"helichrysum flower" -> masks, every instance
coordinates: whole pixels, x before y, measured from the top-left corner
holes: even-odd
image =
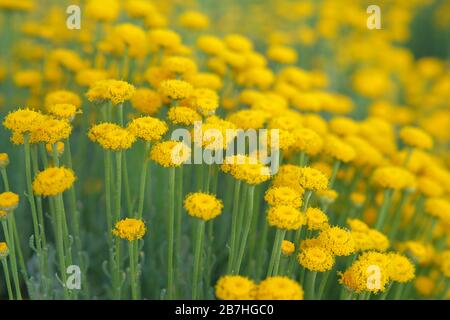
[[[278,173],[274,177],[272,182],[274,187],[281,187],[283,186],[288,187],[296,191],[301,194],[303,194],[304,190],[300,183],[300,178],[299,180],[300,172],[301,167],[289,164],[280,166]]]
[[[159,85],[158,90],[160,94],[171,99],[176,100],[185,99],[191,96],[193,92],[193,88],[191,84],[182,80],[172,79],[162,81]]]
[[[339,227],[332,227],[325,229],[319,234],[318,239],[322,244],[322,246],[328,249],[333,255],[338,256],[348,256],[356,251],[355,244],[350,232]]]
[[[224,37],[224,41],[226,45],[228,48],[237,52],[242,52],[251,51],[253,47],[251,40],[244,36],[239,34],[229,34]]]
[[[324,153],[330,156],[335,159],[346,163],[354,159],[356,155],[355,149],[338,137],[333,135],[327,135],[324,140],[324,147],[323,149]]]
[[[152,148],[150,154],[150,158],[154,161],[160,165],[164,167],[177,167],[181,165],[190,159],[191,153],[191,149],[187,145],[182,142],[172,141],[165,141],[155,144]]]
[[[76,178],[73,171],[70,169],[62,167],[50,167],[38,173],[33,182],[33,189],[34,193],[38,195],[49,196],[54,196],[64,192],[72,187],[74,182]]]
[[[375,170],[372,177],[374,183],[380,187],[398,190],[408,188],[414,188],[415,184],[415,178],[410,172],[403,168],[399,167],[391,166],[385,167],[380,167]]]
[[[269,225],[280,229],[295,230],[299,229],[304,223],[304,217],[300,211],[295,208],[289,206],[283,205],[279,205],[281,206],[272,207],[268,210],[267,217],[267,221]]]
[[[329,123],[329,127],[331,131],[335,134],[339,136],[346,136],[353,135],[357,134],[359,130],[359,126],[357,122],[354,120],[348,117],[336,117],[332,119],[331,119]]]
[[[236,125],[240,129],[246,130],[251,129],[258,129],[263,128],[265,124],[268,119],[268,115],[264,112],[259,110],[254,110],[246,109],[248,110],[243,110],[230,114],[226,119]]]
[[[19,200],[19,196],[16,194],[10,191],[6,192],[0,193],[0,210],[7,211],[11,211],[18,207]]]
[[[238,275],[227,275],[221,277],[217,282],[215,286],[215,293],[217,298],[223,300],[251,300],[255,298],[256,289],[257,287],[255,283],[251,280],[246,277]]]
[[[175,124],[188,126],[194,124],[194,122],[203,120],[200,114],[192,108],[183,106],[174,106],[169,109],[167,116],[171,122]]]
[[[146,232],[146,227],[143,221],[139,219],[130,218],[126,218],[121,220],[116,223],[113,232],[112,230],[113,235],[125,240],[132,241],[142,239]]]
[[[0,169],[7,167],[9,164],[9,157],[7,153],[0,153]]]
[[[435,288],[435,282],[431,277],[425,276],[418,276],[415,281],[414,286],[418,293],[423,296],[427,297],[431,295],[432,295],[433,291]]]
[[[369,230],[370,229],[368,225],[364,222],[358,219],[353,219],[349,218],[348,220],[347,218],[347,223],[351,230],[355,232],[362,232],[367,233]]]
[[[9,253],[9,249],[6,242],[0,242],[0,259],[7,257]]]
[[[444,219],[449,216],[450,212],[450,202],[447,200],[443,198],[433,197],[435,198],[430,198],[425,201],[425,212],[434,217]]]
[[[135,87],[127,82],[119,80],[108,79],[106,80],[101,80],[96,82],[91,86],[86,95],[89,101],[93,102],[102,103],[108,101],[110,101],[113,105],[117,105],[121,104],[125,101],[130,100],[133,96],[135,92]]]
[[[259,161],[254,157],[239,155],[225,158],[224,164],[221,165],[222,171],[226,173],[230,173],[235,179],[244,181],[248,184],[253,185],[259,184],[266,181],[270,178],[270,169]]]
[[[197,40],[196,44],[199,49],[204,52],[211,55],[216,55],[223,51],[225,49],[225,45],[223,41],[219,38],[215,36],[209,35],[202,35],[197,38]]]
[[[306,218],[306,224],[308,228],[308,230],[322,230],[328,227],[329,226],[328,222],[328,218],[326,214],[320,209],[318,208],[313,208],[311,207],[306,210],[305,216]]]
[[[351,146],[355,150],[356,154],[355,158],[351,161],[355,164],[362,167],[364,166],[368,166],[372,167],[377,166],[382,164],[384,159],[383,156],[379,150],[375,148],[365,140],[357,136],[347,136],[344,140],[347,144]]]
[[[81,104],[81,100],[79,96],[75,93],[70,91],[64,90],[59,90],[50,93],[46,95],[44,105],[45,103],[45,107],[47,107],[58,104],[70,104],[74,105],[77,109],[80,108]]]
[[[167,29],[151,29],[148,34],[148,40],[154,47],[153,49],[156,51],[160,49],[160,48],[165,49],[175,48],[181,44],[181,38],[179,34],[174,31]]]
[[[276,276],[274,277],[269,277],[264,280],[257,286],[256,297],[257,300],[303,300],[304,296],[304,292],[302,287],[298,283],[293,280],[283,276]]]
[[[328,180],[324,174],[318,170],[313,168],[307,167],[303,167],[298,169],[298,178],[300,182],[301,187],[305,189],[316,191],[320,191],[326,189],[328,185]]]
[[[446,278],[450,278],[450,250],[446,250],[442,252],[441,252],[439,257],[438,262],[440,269],[440,270]]]
[[[128,124],[127,128],[133,135],[146,141],[154,142],[161,140],[164,135],[168,130],[168,127],[164,121],[149,116],[145,117],[137,118],[133,120]]]
[[[59,141],[56,144],[56,149],[57,153],[59,156],[63,154],[65,146],[63,142]],[[50,144],[48,142],[45,146],[45,148],[47,152],[49,155],[53,155],[53,152],[54,144]]]
[[[388,266],[389,272],[389,277],[394,281],[404,283],[412,280],[415,276],[415,267],[413,263],[406,257],[400,254],[396,253],[389,253],[388,256],[389,262]]]
[[[400,137],[405,144],[409,146],[418,148],[423,149],[431,149],[433,146],[433,141],[430,135],[423,130],[419,128],[411,127],[405,127],[400,130]]]
[[[281,252],[283,256],[289,256],[295,252],[295,244],[292,242],[287,240],[283,240],[281,246]]]
[[[197,73],[184,76],[184,79],[190,83],[196,88],[207,88],[213,90],[218,90],[222,88],[223,87],[223,83],[221,78],[217,75],[213,73],[203,72],[199,72]]]
[[[209,24],[209,20],[207,16],[204,14],[200,12],[196,11],[186,11],[179,17],[179,21],[182,26],[188,29],[193,30],[202,30],[208,28]]]
[[[350,199],[355,206],[361,207],[364,203],[366,199],[366,198],[365,194],[358,192],[354,192],[350,194]]]
[[[335,261],[334,257],[326,248],[318,246],[313,246],[302,249],[297,258],[300,265],[307,269],[311,271],[324,272],[332,269],[334,265]]]
[[[219,105],[219,97],[215,91],[207,88],[195,88],[192,93],[187,99],[183,101],[186,105],[196,110],[200,113],[205,116],[210,116],[214,114]]]
[[[115,124],[109,123],[102,123],[92,127],[88,133],[88,137],[94,142],[98,143],[102,148],[111,150],[116,151],[129,149],[136,140],[135,136],[129,131]]]
[[[425,177],[421,177],[417,179],[417,187],[418,191],[426,197],[438,197],[442,196],[444,192],[444,188],[435,180],[431,178]]]
[[[323,139],[314,131],[310,129],[304,128],[296,128],[291,133],[293,137],[294,142],[291,148],[296,151],[304,152],[308,155],[313,156],[317,155],[323,148]]]
[[[86,4],[86,16],[97,21],[108,22],[115,20],[118,16],[120,11],[120,2],[117,0],[108,0],[106,6],[104,0],[89,0]]]
[[[301,206],[302,202],[301,194],[294,190],[288,187],[272,187],[267,190],[264,198],[269,205],[272,206],[285,205],[290,206],[295,208],[299,208]]]
[[[24,109],[19,109],[8,114],[5,118],[3,124],[6,128],[11,130],[15,133],[22,134],[29,133],[36,129],[44,119],[44,116],[39,112],[26,108]]]
[[[297,60],[297,52],[293,49],[289,47],[277,45],[276,45],[269,47],[269,48],[267,52],[267,57],[271,60],[284,64],[292,64],[296,62]]]
[[[46,107],[47,112],[56,118],[63,120],[69,121],[69,122],[73,120],[75,116],[80,111],[77,111],[77,107],[71,104],[61,104],[51,105]]]
[[[171,56],[173,57],[164,58],[162,62],[162,67],[169,71],[170,73],[177,74],[181,75],[194,73],[197,71],[197,67],[195,62],[191,59],[186,57],[178,56]]]
[[[35,141],[43,142],[51,144],[54,144],[69,137],[72,131],[72,126],[66,120],[62,120],[56,119],[49,117],[45,117],[43,121],[37,127],[32,134]]]
[[[192,193],[187,196],[184,201],[184,206],[189,215],[207,221],[216,217],[221,214],[223,206],[222,201],[216,198],[216,196],[206,193],[199,192],[195,193]]]
[[[434,253],[433,247],[429,244],[425,244],[419,241],[407,241],[404,243],[399,244],[400,251],[408,255],[413,261],[418,263],[421,265],[425,265],[429,264],[432,260]]]
[[[153,90],[146,88],[138,88],[135,92],[131,99],[132,106],[137,110],[142,113],[150,115],[154,115],[159,111],[162,106],[162,102],[161,97],[159,93]]]
[[[372,249],[374,250],[381,251],[381,252],[385,251],[389,248],[390,244],[390,242],[386,235],[375,229],[371,229],[367,231],[367,234],[371,240],[372,244]]]
[[[92,85],[96,82],[98,81],[105,80],[108,78],[108,74],[105,70],[97,69],[84,69],[79,71],[76,75],[75,80],[77,84],[81,86],[88,87]]]

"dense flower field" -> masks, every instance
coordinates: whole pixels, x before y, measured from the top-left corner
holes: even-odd
[[[378,1],[352,0],[188,0],[0,0],[0,122],[0,299],[361,299],[447,299],[450,295],[450,142],[449,1],[407,0],[379,1],[379,12],[366,9]],[[381,29],[370,27],[380,17]]]

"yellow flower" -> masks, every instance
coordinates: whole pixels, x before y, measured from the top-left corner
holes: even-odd
[[[218,90],[222,88],[223,87],[223,83],[221,78],[217,75],[213,73],[203,72],[199,72],[194,74],[189,74],[184,76],[185,80],[192,84],[195,88],[207,88],[213,90]]]
[[[150,154],[151,159],[160,165],[164,167],[177,167],[181,165],[190,159],[191,153],[191,149],[182,142],[172,141],[165,141],[155,144],[152,148]]]
[[[56,143],[56,146],[57,152],[59,156],[63,154],[64,152],[64,147],[65,147],[64,143],[59,141],[59,142]],[[54,145],[52,144],[47,143],[45,146],[47,152],[51,157],[53,154],[53,149]]]
[[[109,22],[114,20],[118,17],[120,9],[120,4],[118,0],[89,0],[86,4],[86,8],[85,10],[86,16],[92,19],[104,22]]]
[[[36,195],[50,196],[54,196],[64,192],[72,187],[74,182],[76,178],[73,171],[70,169],[62,167],[50,167],[38,173],[33,182],[33,190]]]
[[[257,300],[303,300],[304,296],[304,292],[302,287],[295,281],[283,276],[277,276],[271,277],[265,279],[257,286],[256,297]]]
[[[415,288],[419,294],[426,297],[431,296],[435,288],[435,282],[432,278],[425,276],[418,276],[414,284]]]
[[[408,171],[403,168],[399,167],[391,166],[377,168],[374,172],[372,178],[375,184],[383,188],[388,188],[392,189],[399,190],[406,188],[415,188],[415,179],[413,175]]]
[[[327,216],[321,209],[317,208],[311,208],[311,207],[307,209],[305,214],[306,218],[306,224],[308,228],[308,230],[322,230],[328,227],[329,226],[328,222],[328,218]]]
[[[307,269],[311,271],[324,272],[332,269],[333,265],[334,267],[335,260],[334,256],[326,249],[322,247],[317,246],[315,247],[313,246],[302,249],[300,253],[297,258],[300,265]]]
[[[249,129],[258,129],[263,128],[269,116],[265,112],[258,110],[252,110],[246,109],[248,110],[241,110],[233,113],[228,116],[227,120],[233,123],[240,129],[246,130]]]
[[[179,17],[179,21],[182,26],[188,29],[193,30],[202,30],[208,28],[209,24],[209,20],[207,16],[199,12],[195,11],[186,11]]]
[[[295,252],[295,244],[292,242],[287,240],[283,240],[281,246],[281,251],[282,255],[287,256],[289,256]]]
[[[221,170],[226,173],[230,173],[235,179],[244,181],[248,184],[253,185],[259,184],[266,181],[270,178],[270,169],[261,163],[256,157],[238,155],[236,156],[226,157],[224,162],[221,166]]]
[[[368,166],[372,167],[377,166],[382,164],[384,159],[382,154],[377,149],[372,146],[365,140],[359,137],[355,136],[348,136],[343,140],[354,149],[356,153],[356,155],[352,161],[355,164],[362,167]]]
[[[295,208],[288,206],[284,205],[280,205],[275,207],[271,207],[268,211],[267,216],[267,221],[269,225],[281,229],[292,230],[296,230],[300,228],[304,223],[304,217],[300,211]]]
[[[425,265],[429,264],[432,260],[434,252],[431,245],[427,245],[419,241],[407,241],[399,245],[399,248],[415,261],[421,265]]]
[[[223,41],[217,37],[216,36],[208,35],[202,35],[197,38],[196,46],[200,48],[199,49],[204,52],[211,55],[216,55],[223,51],[225,49],[225,45]]]
[[[0,259],[7,257],[9,253],[9,249],[6,242],[0,242]]]
[[[98,143],[102,148],[111,150],[116,151],[129,149],[136,140],[135,136],[129,131],[115,124],[109,123],[102,123],[92,127],[89,131],[88,136],[92,141]]]
[[[238,52],[247,52],[252,50],[253,46],[252,42],[246,37],[242,35],[238,34],[230,34],[225,36],[224,41],[227,47],[232,50]]]
[[[0,193],[0,210],[7,211],[11,211],[17,208],[19,201],[19,196],[16,194],[10,191],[6,192]]]
[[[5,168],[9,165],[9,157],[7,153],[0,153],[0,169]]]
[[[153,115],[157,113],[161,109],[162,105],[162,101],[159,93],[153,90],[145,88],[138,88],[135,92],[131,99],[132,106],[137,110],[144,114]]]
[[[372,242],[372,249],[379,251],[386,251],[389,247],[390,243],[388,238],[382,233],[377,230],[373,229],[367,230],[367,234],[370,238]]]
[[[278,173],[275,176],[272,183],[274,187],[288,187],[292,189],[301,194],[303,194],[304,190],[300,183],[299,179],[300,171],[300,167],[294,165],[288,164],[280,166]]]
[[[219,105],[219,97],[215,91],[207,88],[196,88],[189,97],[189,98],[181,102],[194,109],[195,109],[203,115],[205,116],[209,116],[214,114]]]
[[[194,122],[203,120],[202,119],[202,117],[196,111],[189,107],[179,106],[174,106],[176,107],[171,107],[168,112],[167,116],[171,122],[175,124],[189,126],[194,124]]]
[[[324,140],[324,153],[332,157],[333,158],[346,163],[354,159],[356,155],[354,148],[348,144],[338,137],[333,135],[327,135]]]
[[[81,100],[79,96],[75,93],[70,91],[64,90],[57,90],[59,91],[54,91],[46,95],[44,104],[46,108],[47,107],[58,104],[70,104],[74,105],[77,109],[80,108],[81,104]]]
[[[369,230],[369,228],[367,224],[362,221],[358,219],[353,219],[349,218],[348,220],[347,218],[347,223],[352,231],[356,232],[360,232],[367,233]]]
[[[372,240],[366,232],[356,231],[351,230],[351,235],[355,243],[355,247],[356,251],[365,251],[373,249],[373,242]]]
[[[319,234],[318,239],[322,244],[326,248],[334,255],[339,256],[348,256],[355,252],[355,244],[350,232],[339,227],[331,227],[326,229],[325,229]]]
[[[172,57],[165,58],[162,62],[162,67],[171,73],[180,75],[191,74],[195,73],[197,71],[197,67],[195,62],[191,59],[186,57],[178,56],[170,56]]]
[[[146,39],[146,34],[143,29],[133,24],[129,23],[124,23],[114,26],[113,33],[116,38],[116,41],[120,41],[122,44],[126,45],[128,49],[127,53],[130,57],[137,58],[143,58],[148,52],[148,47]]]
[[[86,94],[89,101],[99,103],[103,103],[109,100],[114,105],[120,105],[125,101],[130,100],[133,96],[135,92],[134,86],[124,81],[109,79],[96,81],[90,88]]]
[[[441,271],[446,278],[450,278],[450,250],[444,250],[440,255],[439,262],[439,266]]]
[[[207,221],[212,219],[220,215],[223,207],[222,201],[218,199],[213,195],[205,193],[198,192],[187,195],[184,201],[184,206],[189,215]]]
[[[158,51],[160,49],[169,49],[177,47],[181,44],[181,37],[175,32],[171,30],[167,29],[151,29],[148,34],[148,40],[151,45],[154,46],[154,51]]]
[[[275,46],[270,46],[267,52],[267,57],[271,60],[284,64],[294,64],[297,60],[297,54],[295,50],[289,47],[277,45]]]
[[[143,117],[137,118],[133,120],[128,124],[127,128],[133,135],[146,141],[154,142],[161,140],[164,135],[168,130],[168,127],[165,122],[156,118],[151,117],[147,116],[148,117]]]
[[[63,120],[72,121],[77,113],[77,107],[71,104],[57,104],[55,105],[51,105],[46,107],[47,112],[54,116],[55,117]]]
[[[113,232],[112,230],[113,235],[125,240],[132,241],[142,239],[146,232],[146,227],[143,221],[139,219],[127,218],[121,220],[116,223]]]
[[[301,186],[305,189],[316,191],[326,190],[328,185],[328,180],[324,174],[318,170],[313,168],[307,167],[303,167],[298,169],[298,177]]]
[[[5,118],[3,124],[6,128],[11,130],[15,133],[21,134],[30,133],[36,129],[44,120],[44,116],[40,113],[27,108],[25,109],[18,109],[8,114]]]
[[[94,83],[102,80],[106,80],[108,78],[108,74],[106,71],[99,69],[82,69],[76,74],[75,81],[76,81],[78,85],[85,87],[89,87],[93,85]]]
[[[302,203],[301,194],[292,189],[288,187],[272,187],[267,190],[264,198],[270,206],[274,206],[283,205],[290,206],[294,208],[300,208]]]
[[[54,144],[69,137],[72,131],[72,126],[66,120],[62,120],[54,119],[50,117],[45,117],[43,121],[39,125],[32,134],[35,141],[43,142],[51,144]]]
[[[396,253],[389,253],[388,255],[389,263],[388,268],[389,266],[389,275],[392,280],[398,282],[404,283],[412,280],[415,276],[415,267],[408,258],[400,254]]]
[[[420,193],[427,197],[438,197],[444,194],[444,190],[440,184],[435,180],[427,177],[421,177],[417,179],[417,188]]]
[[[329,127],[331,131],[335,134],[339,136],[348,136],[357,134],[359,129],[358,123],[352,119],[347,117],[334,117],[329,123]]]
[[[160,83],[158,89],[160,93],[164,96],[174,100],[184,99],[189,97],[193,93],[193,89],[192,85],[185,81],[173,79],[168,79],[170,80],[165,80]]]
[[[308,155],[313,156],[317,155],[323,148],[323,141],[321,137],[314,131],[310,129],[304,128],[297,128],[292,131],[292,135],[294,140],[292,147],[293,150],[298,151],[304,152]]]
[[[217,282],[215,286],[215,293],[217,298],[221,300],[251,300],[255,298],[255,294],[257,286],[254,282],[246,277],[237,275],[225,275],[220,278]]]
[[[421,129],[413,127],[403,127],[400,131],[400,137],[405,144],[409,146],[418,148],[423,149],[431,149],[433,146],[433,141],[430,135]]]

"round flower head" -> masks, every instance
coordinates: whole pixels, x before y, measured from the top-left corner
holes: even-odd
[[[160,165],[164,167],[177,167],[181,165],[190,159],[191,153],[191,149],[185,144],[181,142],[173,141],[165,141],[156,144],[152,148],[150,154],[150,158],[154,161]]]
[[[282,255],[287,256],[289,256],[295,252],[295,244],[292,242],[287,240],[283,240],[281,246],[281,251]]]
[[[430,198],[425,201],[425,212],[434,217],[439,218],[445,218],[450,212],[450,202],[443,198]]]
[[[415,179],[413,175],[408,171],[403,168],[399,167],[391,166],[386,167],[380,167],[375,170],[373,174],[372,178],[375,184],[380,187],[392,189],[399,190],[407,188],[414,188],[415,184]]]
[[[219,38],[215,36],[209,35],[202,35],[197,38],[196,46],[203,52],[210,55],[217,55],[224,50],[225,50],[225,45],[223,41]]]
[[[219,105],[219,97],[215,91],[207,88],[195,88],[189,98],[184,101],[186,105],[196,110],[200,113],[205,116],[209,116],[214,114]]]
[[[77,113],[77,107],[71,104],[57,104],[55,105],[51,105],[46,107],[48,113],[59,119],[70,121],[72,121]]]
[[[359,137],[355,136],[347,136],[344,140],[347,144],[351,146],[355,150],[356,154],[355,158],[351,161],[355,164],[361,167],[369,166],[372,167],[380,165],[383,163],[383,156],[379,150],[373,147],[365,140]]]
[[[68,121],[64,120],[60,120],[49,117],[45,117],[44,119],[35,130],[33,133],[34,140],[51,144],[54,144],[69,137],[72,131],[72,127]]]
[[[39,112],[34,111],[30,109],[26,108],[27,109],[19,109],[8,114],[5,118],[3,124],[6,128],[18,134],[24,134],[29,133],[35,130],[40,124],[44,120],[44,116]]]
[[[350,194],[350,199],[355,206],[360,207],[363,205],[366,199],[366,198],[365,194],[358,192],[354,192]]]
[[[303,300],[304,296],[304,292],[302,287],[295,281],[283,276],[276,276],[267,278],[260,283],[257,288],[256,295],[256,300]]]
[[[434,252],[432,246],[423,243],[418,241],[407,241],[399,246],[402,252],[406,253],[409,257],[413,259],[413,261],[418,263],[421,265],[426,265],[430,263],[433,257]]]
[[[17,208],[19,201],[19,196],[16,194],[12,192],[2,192],[4,193],[0,193],[0,210],[7,211],[11,211]]]
[[[184,201],[184,206],[189,215],[207,221],[216,217],[221,214],[223,206],[222,201],[218,199],[213,195],[205,193],[198,192],[196,193],[192,193],[187,196]]]
[[[218,90],[222,88],[223,87],[223,83],[221,77],[213,73],[203,72],[198,72],[198,73],[187,75],[184,78],[196,88],[207,88],[213,90]]]
[[[323,146],[323,139],[314,131],[310,129],[304,128],[296,128],[291,133],[293,137],[294,141],[292,148],[295,151],[305,152],[307,155],[314,156],[318,154],[322,150]]]
[[[253,129],[259,129],[264,127],[265,123],[268,119],[268,115],[264,112],[259,110],[241,110],[231,114],[227,118],[227,120],[233,123],[239,128],[244,130]]]
[[[145,235],[146,231],[145,223],[140,219],[126,218],[121,220],[116,223],[113,232],[112,230],[113,235],[125,240],[132,241],[141,239]]]
[[[217,282],[215,286],[215,293],[217,298],[221,300],[250,300],[254,299],[257,286],[254,282],[246,277],[237,275],[227,275],[221,277]]]
[[[47,108],[50,106],[60,104],[70,104],[74,105],[77,109],[80,108],[82,102],[79,96],[75,93],[70,91],[64,90],[58,90],[60,91],[55,91],[50,93],[46,95],[45,100],[45,107]]]
[[[0,153],[0,169],[5,168],[9,165],[9,157],[7,153]]]
[[[36,195],[50,196],[54,196],[64,192],[72,187],[75,180],[75,176],[72,170],[62,167],[50,167],[38,173],[33,182],[33,190]]]
[[[133,135],[146,141],[152,142],[159,141],[168,130],[168,127],[164,121],[148,116],[146,117],[136,118],[129,123],[127,128]]]
[[[135,136],[129,131],[115,124],[109,123],[102,123],[92,127],[88,133],[88,137],[94,142],[98,143],[102,148],[111,150],[116,151],[129,149],[136,140]]]
[[[79,71],[76,75],[75,79],[78,85],[85,87],[88,87],[92,85],[96,82],[102,80],[104,80],[108,78],[108,74],[105,70],[97,69],[84,69]]]
[[[335,260],[334,256],[326,249],[322,247],[318,246],[313,246],[302,249],[300,253],[297,258],[300,265],[307,269],[311,271],[324,272],[332,269],[333,265],[334,267]]]
[[[412,280],[415,276],[415,267],[413,263],[406,257],[400,254],[396,253],[389,253],[388,256],[389,262],[388,266],[389,272],[389,277],[394,281],[404,283]]]
[[[328,218],[327,216],[321,209],[317,208],[308,208],[305,213],[306,219],[306,224],[308,228],[308,230],[322,230],[328,227],[329,226],[328,222]]]
[[[134,86],[124,81],[108,79],[95,82],[90,88],[86,94],[89,101],[99,103],[103,103],[109,100],[113,105],[117,105],[121,104],[125,101],[130,100],[133,96],[135,92]]]
[[[426,297],[431,296],[435,288],[435,283],[434,279],[431,278],[426,276],[418,276],[416,279],[414,284],[415,288],[419,294]]]
[[[347,218],[347,223],[351,230],[357,232],[362,232],[366,233],[370,230],[369,229],[368,225],[364,222],[358,219],[353,219],[349,218],[348,220]]]
[[[405,144],[409,146],[418,148],[423,149],[431,149],[433,146],[433,141],[430,135],[421,129],[413,127],[405,127],[400,130],[400,137]]]
[[[362,251],[372,250],[373,248],[373,242],[370,236],[365,232],[355,231],[351,231],[351,235],[355,243],[355,251],[359,252]]]
[[[173,79],[168,79],[170,80],[165,80],[160,83],[158,89],[161,94],[162,95],[168,98],[175,100],[185,99],[191,96],[193,89],[192,85],[185,81]]]
[[[426,197],[439,197],[443,195],[444,191],[443,187],[435,180],[427,177],[421,177],[417,179],[417,185],[418,191]]]
[[[290,206],[281,205],[279,206],[273,207],[268,210],[267,217],[268,224],[275,227],[280,229],[295,230],[299,229],[304,223],[304,217],[300,211]]]
[[[358,133],[359,128],[358,123],[353,120],[353,119],[346,117],[334,117],[329,123],[329,127],[331,131],[335,134],[339,136],[345,136],[354,135]]]
[[[300,169],[301,167],[289,164],[285,165],[281,165],[279,169],[272,182],[274,187],[280,187],[285,186],[290,188],[296,191],[301,194],[303,194],[304,190],[300,183],[299,177],[300,175]]]
[[[192,30],[202,30],[208,28],[209,24],[209,20],[207,16],[199,12],[195,11],[186,11],[179,17],[179,21],[181,25],[185,28]]]
[[[272,187],[267,190],[264,198],[269,205],[272,206],[284,205],[289,206],[296,208],[300,207],[302,203],[301,194],[292,189],[288,187]]]
[[[330,156],[335,159],[346,163],[354,159],[356,155],[354,148],[348,144],[338,137],[333,135],[326,135],[324,142],[324,153]]]
[[[162,67],[171,73],[181,75],[194,73],[197,71],[197,67],[195,63],[192,59],[186,57],[178,56],[171,56],[173,57],[164,58],[162,62]]]
[[[9,253],[9,249],[6,242],[0,242],[0,259],[2,259],[8,256]]]
[[[385,251],[389,248],[390,244],[389,239],[382,233],[377,230],[373,229],[370,229],[367,233],[367,234],[370,238],[372,243],[372,249],[383,252],[384,251]]]
[[[225,158],[224,164],[222,164],[221,168],[223,172],[231,174],[235,179],[244,181],[248,184],[253,185],[259,184],[266,181],[270,178],[270,169],[264,165],[254,157],[238,155]]]
[[[292,64],[296,62],[297,60],[297,54],[295,50],[289,47],[282,46],[278,45],[274,46],[272,46],[268,49],[267,54],[267,56],[269,59],[282,64]]]
[[[146,88],[138,88],[135,92],[131,99],[131,103],[133,107],[138,111],[145,114],[152,115],[156,114],[160,110],[162,106],[162,101],[161,97],[159,93],[153,90]]]
[[[316,191],[326,190],[328,185],[328,180],[326,176],[320,171],[316,169],[308,167],[303,167],[298,169],[298,177],[301,186],[305,189]]]
[[[203,120],[202,119],[202,118],[198,112],[193,109],[189,107],[179,106],[175,106],[170,108],[167,115],[170,121],[175,124],[189,126],[194,124],[194,122]]]
[[[355,244],[350,232],[343,229],[339,227],[331,227],[324,230],[319,234],[318,239],[322,244],[326,248],[335,256],[348,256],[356,251]]]
[[[165,29],[151,29],[148,34],[148,40],[154,47],[155,52],[160,49],[169,49],[177,47],[181,44],[181,38],[179,34],[171,30]]]
[[[234,51],[241,52],[247,52],[252,50],[253,46],[252,42],[246,37],[242,35],[238,34],[230,34],[226,36],[225,35],[224,41],[227,47],[232,50]]]

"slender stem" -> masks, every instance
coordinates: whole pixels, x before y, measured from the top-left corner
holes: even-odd
[[[317,298],[318,299],[320,300],[322,298],[325,291],[331,274],[331,270],[330,270],[323,273],[322,276],[318,291]]]
[[[106,214],[107,230],[108,240],[111,245],[112,242],[112,221],[111,194],[111,172],[112,170],[111,151],[107,150],[104,150],[105,174],[105,194],[106,210]]]
[[[201,298],[199,295],[200,278],[201,260],[201,255],[202,251],[203,241],[205,230],[205,221],[203,220],[196,221],[197,226],[196,235],[195,245],[194,260],[194,264],[192,284],[192,299],[195,300]]]
[[[145,144],[145,148],[144,153],[142,166],[140,178],[140,188],[138,206],[137,217],[138,219],[142,219],[143,213],[145,194],[145,189],[147,180],[148,162],[149,156],[148,158],[148,153],[150,149],[150,142],[146,142]]]
[[[175,182],[175,168],[171,167],[173,168],[169,168],[168,200],[168,254],[167,258],[168,270],[168,282],[167,295],[169,300],[174,299],[174,267],[173,263],[174,253],[174,220]]]
[[[228,259],[227,274],[231,273],[232,269],[233,261],[234,263],[233,258],[235,254],[236,249],[237,235],[237,224],[239,208],[239,201],[241,181],[240,180],[236,180],[234,186],[233,207],[232,211],[231,226],[231,231],[230,250]]]
[[[12,289],[10,276],[9,272],[8,265],[6,257],[4,258],[0,258],[0,259],[2,262],[3,267],[4,271],[6,284],[7,288],[8,296],[9,300],[13,300],[14,298]]]
[[[257,266],[256,279],[256,280],[260,280],[261,277],[263,272],[263,266],[265,261],[264,256],[265,258],[267,239],[267,235],[269,227],[267,222],[264,218],[262,229],[259,246],[258,250],[256,266]]]
[[[268,272],[267,273],[267,277],[274,276],[278,274],[279,263],[281,255],[281,245],[286,233],[286,230],[282,229],[277,229],[276,232],[275,239],[269,264]]]
[[[392,189],[386,189],[384,192],[383,204],[380,208],[375,225],[375,229],[381,230],[380,229],[383,225],[386,219],[389,210],[391,197],[392,197],[393,191]]]
[[[114,218],[114,222],[116,222],[120,220],[121,214],[121,200],[122,178],[122,151],[118,151],[115,153],[116,159],[116,179],[115,200],[114,215],[113,213]]]
[[[333,188],[341,163],[339,160],[335,160],[333,164],[333,167],[331,176],[329,182],[329,187],[330,189]]]
[[[58,194],[55,199],[56,207],[56,226],[57,224],[56,233],[56,244],[60,275],[60,279],[62,280],[62,284],[64,289],[64,295],[65,299],[69,299],[69,294],[66,285],[67,281],[66,266],[63,233],[63,229],[64,229],[63,225],[62,198],[62,194]]]
[[[315,298],[315,284],[317,273],[316,271],[307,271],[306,276],[306,286],[305,284],[306,298],[309,300],[314,300]]]
[[[182,242],[182,237],[183,207],[182,208],[183,200],[183,167],[181,166],[176,169],[175,176],[175,197],[176,201],[175,206],[175,225],[174,229],[175,235],[175,263],[177,272],[181,272],[182,262],[181,264]],[[175,283],[175,291],[178,289]]]
[[[138,282],[137,267],[137,242],[136,240],[134,241],[129,241],[128,246],[129,250],[130,270],[130,279],[132,298],[134,300],[138,300],[139,298]]]

